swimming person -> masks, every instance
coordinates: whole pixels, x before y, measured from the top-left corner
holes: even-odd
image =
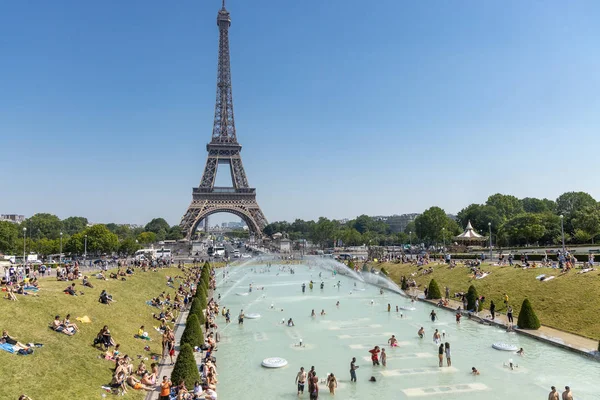
[[[340,306],[340,302],[338,300],[336,303],[336,307],[339,307]]]
[[[296,326],[295,325],[293,321],[291,317],[288,321],[287,325],[290,327]]]
[[[323,308],[320,314],[321,316],[326,315],[326,314]]]
[[[480,375],[480,372],[474,367],[472,367],[472,369],[471,374],[474,375]]]
[[[421,327],[418,332],[418,336],[422,339],[424,337],[425,331],[423,327]]]
[[[450,345],[447,341],[445,344],[445,351],[447,363],[447,366],[450,367],[451,365],[451,358]]]
[[[439,366],[439,367],[443,367],[444,349],[444,345],[442,342],[439,346],[438,350]]]
[[[524,354],[524,350],[522,347],[515,353],[521,356],[525,355]]]
[[[316,315],[315,311],[314,310],[313,308],[311,312],[311,317],[315,317]]]
[[[389,340],[388,338],[388,343],[389,343],[391,347],[396,347],[398,346],[398,342],[394,335],[393,334]]]
[[[355,370],[359,368],[360,367],[355,365],[356,361],[356,359],[357,358],[353,357],[350,364],[350,368],[351,382],[356,382],[356,375]]]

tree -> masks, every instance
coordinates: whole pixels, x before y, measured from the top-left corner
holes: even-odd
[[[524,211],[530,213],[538,213],[555,212],[556,208],[556,204],[554,201],[544,198],[545,199],[531,198],[528,197],[521,199],[522,206]]]
[[[65,242],[64,251],[68,253],[75,254],[83,254],[85,250],[85,237],[83,232],[79,233],[76,233],[69,237],[67,241]]]
[[[133,255],[136,251],[140,249],[142,247],[132,238],[127,238],[123,240],[122,240],[119,245],[119,253],[125,255]]]
[[[154,232],[150,232],[146,231],[141,233],[140,233],[137,238],[138,242],[141,244],[146,245],[157,242],[157,236]]]
[[[476,310],[475,307],[476,300],[478,299],[478,294],[476,288],[472,285],[471,285],[468,290],[466,297],[467,301],[467,310],[473,310],[477,312],[480,310]]]
[[[183,379],[188,390],[193,391],[194,383],[201,380],[192,347],[187,343],[182,345],[171,375],[171,381],[176,385],[180,383]]]
[[[503,220],[507,220],[518,214],[523,213],[523,208],[522,204],[520,200],[514,196],[510,195],[504,195],[500,193],[489,196],[486,202],[486,205],[495,207],[498,212],[500,216]]]
[[[419,238],[429,244],[441,243],[443,238],[442,237],[443,228],[446,228],[444,230],[454,229],[450,221],[450,219],[446,214],[443,209],[434,206],[425,211],[415,219],[415,223],[416,233]]]
[[[190,307],[189,315],[196,315],[196,316],[201,325],[205,322],[204,312],[203,311],[204,309],[201,304],[201,300],[198,298],[194,298]]]
[[[51,239],[55,239],[59,238],[62,227],[62,222],[56,215],[45,213],[38,213],[25,220],[24,225],[27,229],[27,235],[33,239],[47,238]]]
[[[504,220],[495,206],[487,205],[471,204],[456,214],[462,228],[466,227],[469,221],[470,221],[474,229],[482,234],[488,231],[488,223],[492,223],[492,232],[497,233],[498,229]]]
[[[533,330],[539,329],[541,325],[538,318],[535,313],[531,305],[530,301],[526,298],[523,302],[521,308],[518,318],[517,324],[519,328],[524,329],[535,329]]]
[[[86,229],[82,234],[87,235],[87,247],[88,253],[111,253],[117,250],[119,246],[119,243],[117,235],[109,231],[105,225],[101,224],[97,224]]]
[[[499,234],[503,239],[508,240],[510,244],[517,244],[522,245],[535,243],[544,236],[546,232],[546,228],[541,214],[522,213],[512,218],[500,227]]]
[[[559,196],[556,201],[557,207],[557,214],[564,216],[564,224],[566,232],[573,232],[573,219],[577,210],[581,210],[587,207],[593,207],[597,205],[596,201],[590,194],[583,192],[566,192]]]
[[[83,231],[87,228],[88,222],[87,218],[81,217],[68,217],[62,221],[62,228],[64,233],[70,236]]]
[[[144,227],[144,231],[149,232],[153,232],[158,235],[161,231],[167,232],[170,230],[170,226],[165,219],[161,218],[154,218]]]
[[[204,338],[203,334],[198,318],[195,314],[189,314],[186,323],[185,329],[182,335],[180,343],[182,345],[186,343],[193,347],[191,348],[200,347],[204,342]]]
[[[428,299],[441,299],[441,292],[439,287],[435,279],[431,279],[430,283],[429,284],[427,296]]]
[[[317,223],[313,227],[311,233],[311,240],[322,248],[332,241],[337,230],[337,226],[336,223],[324,217],[320,217]]]
[[[574,238],[577,235],[577,230],[581,230],[587,234],[593,243],[594,237],[600,234],[600,204],[597,203],[592,206],[586,206],[581,209],[575,210],[573,214],[572,225],[575,230]]]
[[[167,241],[168,240],[179,240],[184,238],[184,235],[179,225],[175,225],[170,228],[170,229],[166,236]]]
[[[22,235],[22,231],[21,227],[16,224],[10,222],[4,221],[0,221],[0,253],[11,254],[17,253],[19,246],[19,237],[21,234],[20,241],[22,246],[23,239]]]

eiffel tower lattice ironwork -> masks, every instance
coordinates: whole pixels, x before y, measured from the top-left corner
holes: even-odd
[[[212,214],[219,212],[226,212],[231,213],[243,219],[251,232],[260,237],[267,222],[256,200],[255,188],[250,188],[247,179],[240,154],[242,146],[237,141],[234,119],[230,63],[229,40],[228,30],[231,24],[230,14],[225,8],[225,0],[217,16],[217,23],[219,30],[219,47],[216,102],[213,129],[211,142],[207,144],[208,157],[199,187],[193,189],[193,199],[180,223],[180,227],[188,239],[192,238],[200,222]],[[230,168],[233,187],[214,187],[217,170],[220,165],[225,165]]]

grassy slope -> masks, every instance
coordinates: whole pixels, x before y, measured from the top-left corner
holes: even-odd
[[[42,281],[39,297],[19,296],[17,303],[0,299],[0,329],[7,329],[10,335],[25,343],[38,342],[45,344],[43,348],[35,349],[34,355],[22,356],[0,351],[0,376],[4,376],[1,398],[15,399],[24,392],[34,399],[99,399],[102,393],[100,386],[110,383],[114,363],[97,358],[101,352],[90,345],[103,325],[107,324],[116,342],[121,344],[121,351],[134,359],[134,368],[138,363],[137,354],[149,358],[145,365],[150,366],[150,353],[142,348],[149,343],[152,352],[161,353],[160,334],[152,328],[159,323],[151,317],[158,309],[147,306],[144,302],[164,291],[173,295],[174,291],[166,286],[165,275],[177,275],[177,268],[157,272],[137,273],[125,282],[112,280],[106,281],[91,279],[94,289],[84,288],[78,281],[77,288],[86,294],[74,297],[61,293],[68,283],[47,279]],[[54,332],[47,327],[57,313],[63,318],[67,313],[71,313],[71,321],[77,323],[81,332],[71,337]],[[117,301],[109,307],[98,302],[98,295],[103,288]],[[133,338],[142,324],[153,340],[149,342]],[[126,396],[131,399],[143,399],[144,393],[131,389]],[[93,322],[85,325],[74,318],[88,315]]]
[[[484,265],[483,270],[492,274],[481,280],[472,279],[469,270],[465,267],[457,267],[451,270],[440,264],[434,264],[434,273],[424,276],[418,275],[414,278],[422,288],[428,284],[432,278],[436,279],[443,295],[445,286],[450,287],[451,297],[455,292],[466,291],[472,283],[477,289],[478,294],[487,297],[484,306],[488,309],[490,300],[494,300],[498,311],[505,313],[503,298],[505,291],[509,296],[509,300],[515,311],[516,316],[525,297],[529,298],[540,321],[544,325],[595,339],[600,338],[600,319],[596,318],[600,311],[600,304],[597,300],[600,296],[600,270],[578,275],[574,270],[560,277],[558,271],[546,268],[540,268],[524,270],[507,267]],[[418,268],[407,264],[394,264],[387,263],[377,265],[377,268],[384,266],[394,281],[399,282],[402,275],[408,276]],[[556,279],[546,282],[540,282],[534,278],[541,274],[556,275]]]

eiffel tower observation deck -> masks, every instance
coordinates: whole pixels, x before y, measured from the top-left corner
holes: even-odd
[[[229,28],[231,24],[230,14],[225,7],[225,1],[223,0],[222,8],[217,13],[217,24],[219,31],[219,45],[216,99],[212,135],[211,141],[206,146],[208,156],[199,187],[193,188],[192,195],[192,201],[180,223],[182,230],[188,239],[192,238],[200,222],[206,219],[209,215],[221,212],[226,212],[236,215],[244,220],[255,237],[261,237],[263,228],[267,225],[267,221],[256,201],[256,189],[249,186],[241,157],[242,146],[238,143],[234,118],[229,45]],[[219,167],[230,168],[232,187],[215,187],[215,181]]]

